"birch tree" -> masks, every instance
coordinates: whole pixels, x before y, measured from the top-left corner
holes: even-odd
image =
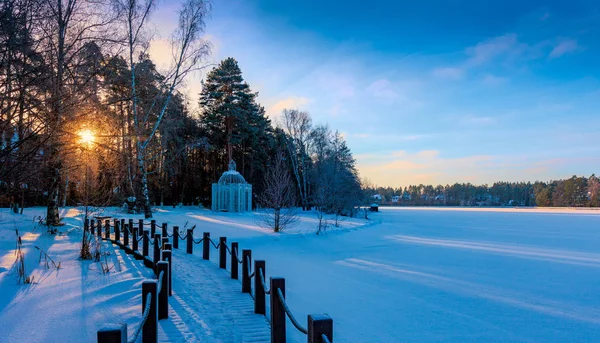
[[[287,135],[286,146],[299,192],[303,209],[307,209],[308,205],[309,189],[308,175],[310,162],[308,156],[308,152],[310,149],[312,125],[312,120],[308,112],[297,110],[284,109],[280,125]]]

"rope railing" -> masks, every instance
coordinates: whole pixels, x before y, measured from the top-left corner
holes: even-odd
[[[145,308],[143,313],[142,320],[139,325],[134,334],[132,339],[127,342],[129,343],[134,343],[136,342],[141,331],[149,315],[151,304],[152,297],[152,293],[148,293],[146,299],[146,308]]]
[[[278,287],[277,291],[279,299],[288,317],[296,329],[301,332],[305,334],[308,334],[308,330],[301,325],[294,316],[290,309],[285,301],[282,291]]]
[[[232,253],[228,245],[225,245],[225,248],[226,250],[229,254],[230,256]]]
[[[271,293],[271,291],[267,289],[265,280],[264,279],[264,272],[261,267],[261,269],[259,269],[259,273],[260,281],[261,283],[265,294],[270,295]]]
[[[247,256],[248,273],[248,278],[251,278],[255,276],[255,271],[251,273],[250,272],[251,267],[250,260]]]
[[[322,343],[331,343],[326,335],[324,333],[322,334],[321,335]]]
[[[220,245],[220,242],[219,244],[215,244],[213,240],[210,238],[209,237],[209,242],[217,249],[219,249]]]
[[[193,239],[192,238],[193,243],[198,244],[200,244],[204,239],[205,238],[201,238],[201,239],[197,241]]]

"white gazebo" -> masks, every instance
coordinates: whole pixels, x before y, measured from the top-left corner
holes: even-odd
[[[247,183],[242,175],[236,171],[236,165],[232,159],[229,164],[229,169],[223,173],[218,182],[212,184],[212,211],[233,212],[244,212],[252,210],[252,185]]]

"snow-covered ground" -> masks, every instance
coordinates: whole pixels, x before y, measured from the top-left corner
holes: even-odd
[[[252,248],[253,259],[266,259],[267,276],[286,277],[286,301],[303,324],[308,313],[328,313],[334,320],[335,342],[594,342],[600,333],[600,310],[596,307],[600,300],[600,212],[595,210],[549,210],[434,208],[381,208],[370,220],[348,219],[325,235],[315,236],[316,218],[315,213],[302,213],[300,226],[278,235],[258,226],[254,214],[221,214],[195,208],[174,209],[165,207],[155,213],[156,222],[189,227],[196,224],[195,237],[201,237],[203,231],[210,231],[212,237],[227,236],[229,242],[238,241],[241,249]],[[51,337],[61,337],[60,341],[80,341],[74,337],[94,337],[99,324],[118,314],[133,327],[139,318],[140,305],[139,282],[150,273],[136,264],[120,263],[120,272],[113,273],[108,280],[75,259],[78,248],[75,231],[52,238],[34,232],[26,237],[36,277],[44,281],[27,287],[17,286],[7,271],[14,260],[14,225],[33,226],[30,219],[36,210],[27,209],[21,223],[12,223],[14,216],[4,210],[0,227],[0,337],[15,341],[52,341]],[[203,309],[202,292],[193,293],[194,282],[185,285],[186,292],[177,291],[174,280],[173,315],[172,331],[164,328],[166,335],[185,333],[198,339],[218,329],[220,317],[205,313],[191,313]],[[33,244],[52,246],[49,253],[64,264],[60,271],[44,270],[37,262],[37,253],[31,251]],[[197,257],[178,252],[175,257],[181,270],[196,274],[193,268],[203,262]],[[307,339],[288,323],[288,337],[299,342]],[[211,281],[221,289],[239,287],[227,281]],[[68,221],[78,226],[73,210]],[[122,300],[122,306],[114,307],[114,297]],[[66,333],[65,327],[73,328],[73,336]],[[195,245],[195,254],[201,254],[200,246]],[[212,250],[211,259],[216,260],[216,251]],[[227,313],[222,321],[232,321]]]
[[[248,215],[216,214],[192,211],[178,217],[198,225],[197,236],[203,231],[211,231],[213,237],[224,235],[240,242],[240,247],[253,249],[253,258],[266,260],[267,276],[281,276],[286,278],[287,300],[297,317],[303,318],[310,313],[327,313],[334,319],[335,339],[339,342],[577,342],[595,341],[600,333],[600,311],[597,306],[600,300],[600,212],[594,210],[448,209],[409,209],[381,208],[368,225],[359,219],[346,222],[341,226],[357,228],[320,236],[308,233],[310,214],[306,214],[302,225],[304,234],[288,234],[278,235],[262,232]],[[289,335],[300,342],[304,337],[288,325]]]
[[[59,228],[60,232],[57,236],[46,234],[45,227],[36,225],[33,216],[44,216],[44,208],[25,209],[25,215],[13,215],[6,209],[0,209],[0,342],[79,342],[95,340],[97,330],[106,323],[117,322],[125,322],[134,329],[139,321],[141,306],[141,282],[153,275],[150,270],[135,263],[122,251],[105,242],[104,247],[108,253],[107,262],[112,268],[110,273],[102,274],[99,263],[78,260],[81,236],[81,219],[76,209],[62,210],[61,214],[66,225]],[[16,235],[15,228],[21,233],[25,253],[26,273],[33,276],[33,283],[29,285],[18,285],[16,275],[11,271],[15,258]],[[45,251],[58,265],[60,261],[60,268],[46,268],[44,263],[39,261],[40,254],[35,245]]]

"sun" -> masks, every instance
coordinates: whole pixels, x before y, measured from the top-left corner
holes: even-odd
[[[85,144],[90,145],[93,143],[94,143],[95,139],[94,133],[90,130],[89,129],[80,130],[78,134],[80,138],[79,141],[81,144]]]

